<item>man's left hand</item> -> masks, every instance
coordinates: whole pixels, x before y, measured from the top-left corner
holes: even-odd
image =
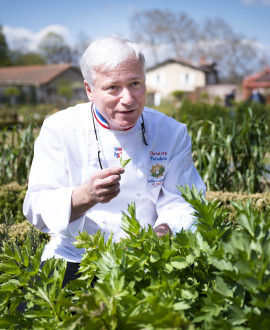
[[[163,223],[165,224],[161,224],[155,227],[154,230],[158,237],[160,238],[165,235],[169,232],[169,235],[171,238],[172,232],[170,228],[167,224]]]

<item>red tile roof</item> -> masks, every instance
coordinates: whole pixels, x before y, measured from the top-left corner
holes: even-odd
[[[37,86],[42,85],[48,83],[61,74],[72,67],[68,62],[64,64],[40,65],[19,66],[13,67],[0,67],[0,85],[33,85]]]
[[[242,84],[244,88],[249,88],[270,87],[270,68],[267,68],[262,71],[248,76],[244,78],[243,83],[244,84]]]

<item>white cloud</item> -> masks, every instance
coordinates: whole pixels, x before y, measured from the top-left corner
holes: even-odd
[[[241,0],[241,2],[245,5],[253,6],[254,5],[269,6],[270,6],[270,0]]]
[[[18,49],[30,51],[35,51],[39,44],[42,39],[47,33],[52,32],[56,33],[62,36],[69,45],[71,43],[71,39],[69,31],[65,26],[57,25],[50,25],[35,33],[30,30],[23,28],[16,28],[9,26],[3,26],[3,32],[5,36],[7,42],[10,49]]]

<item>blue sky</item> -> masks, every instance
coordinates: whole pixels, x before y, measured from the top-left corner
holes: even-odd
[[[8,41],[14,45],[18,44],[22,38],[32,38],[37,42],[48,28],[53,25],[56,32],[61,33],[69,43],[77,39],[81,33],[93,39],[114,33],[122,34],[126,37],[130,36],[130,26],[129,21],[132,14],[138,10],[161,9],[186,13],[198,23],[200,23],[207,18],[221,17],[233,28],[234,32],[240,33],[251,39],[255,39],[270,51],[270,0],[154,0],[138,0],[134,1],[124,0],[117,1],[103,0],[91,1],[93,0],[48,0],[44,1],[30,0],[0,0],[0,24],[3,28]]]

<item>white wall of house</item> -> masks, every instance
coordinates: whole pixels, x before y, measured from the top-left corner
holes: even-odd
[[[159,93],[161,98],[168,97],[173,91],[178,90],[189,92],[193,92],[196,88],[201,87],[205,87],[206,83],[205,73],[197,69],[177,63],[168,63],[161,66],[153,69],[146,72],[146,85],[149,92],[154,93]]]

